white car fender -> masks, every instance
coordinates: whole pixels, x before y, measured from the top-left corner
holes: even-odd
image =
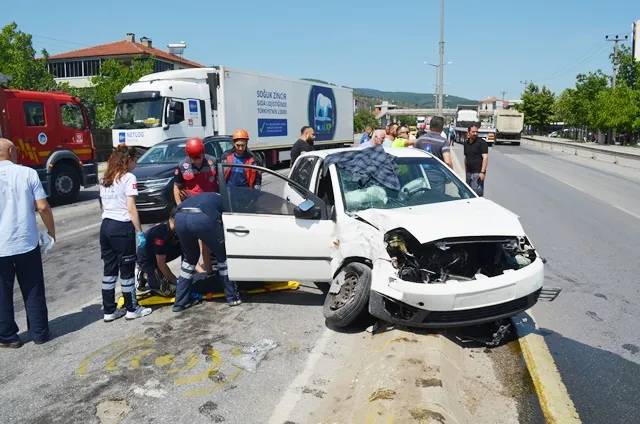
[[[354,257],[367,259],[373,262],[379,258],[390,260],[382,235],[377,229],[355,218],[347,217],[338,221],[336,228],[336,241],[337,247],[332,255],[331,268],[332,276],[335,276],[342,267],[346,260]]]

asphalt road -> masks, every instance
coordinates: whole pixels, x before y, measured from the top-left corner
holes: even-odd
[[[418,387],[418,377],[435,377],[419,367],[423,359],[410,358],[415,369],[405,369],[407,351],[400,342],[425,343],[424,361],[431,363],[436,352],[430,335],[408,332],[406,337],[387,332],[374,340],[362,327],[344,333],[327,328],[322,314],[323,294],[312,284],[303,284],[301,290],[244,296],[243,306],[232,308],[219,301],[206,302],[178,315],[168,306],[154,308],[153,315],[129,322],[122,319],[112,323],[104,323],[99,289],[102,271],[98,240],[100,214],[97,193],[95,189],[82,192],[82,202],[54,209],[58,242],[44,260],[44,267],[52,340],[39,347],[28,341],[24,311],[17,285],[15,292],[16,317],[25,345],[21,349],[0,351],[0,422],[39,423],[99,423],[98,415],[115,417],[125,423],[272,423],[276,424],[316,422],[326,413],[341,413],[339,407],[329,406],[341,401],[348,407],[348,399],[370,395],[369,386],[357,383],[358,377],[374,385],[378,380],[374,372],[369,380],[358,376],[358,359],[365,350],[375,357],[385,345],[392,350],[384,356],[384,365],[392,371],[406,371],[402,381],[388,378],[396,387],[398,400],[415,399],[414,410],[438,387]],[[487,352],[472,345],[458,345],[442,341],[457,359],[457,366],[443,366],[439,380],[448,391],[464,388],[449,409],[482,417],[477,422],[535,422],[530,406],[519,400],[532,396],[532,384],[523,384],[523,371],[519,354],[513,344]],[[266,338],[278,344],[260,363],[255,373],[237,366],[243,351]],[[386,409],[364,411],[356,419],[362,422],[387,422],[394,405],[403,406],[396,414],[408,414],[408,407],[386,401],[379,404]],[[263,185],[264,190],[282,193],[283,184],[268,176]],[[429,412],[421,406],[418,412],[425,414]]]
[[[640,318],[640,264],[638,250],[640,235],[640,171],[564,154],[513,146],[495,146],[490,149],[485,192],[486,197],[519,214],[525,229],[539,251],[547,259],[545,285],[564,289],[554,302],[539,302],[533,309],[536,320],[544,335],[566,387],[584,423],[636,422],[640,416],[640,328],[637,324]],[[463,161],[461,146],[456,146],[459,157]]]

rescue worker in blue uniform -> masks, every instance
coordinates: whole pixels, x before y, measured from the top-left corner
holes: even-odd
[[[100,232],[100,242],[101,254],[104,264],[102,283],[102,293],[105,322],[110,322],[123,316],[128,320],[142,317],[152,313],[151,309],[138,306],[135,297],[135,289],[134,285],[136,257],[136,247],[141,248],[146,244],[135,202],[135,198],[138,193],[136,176],[129,172],[135,168],[137,157],[135,148],[121,145],[109,156],[107,168],[100,184],[100,203],[103,211]],[[125,310],[117,308],[115,298],[115,289],[119,271],[121,280],[121,289],[124,299]]]
[[[236,306],[241,304],[237,285],[229,280],[228,273],[224,233],[222,219],[222,200],[220,195],[216,193],[203,193],[196,196],[186,198],[176,207],[175,222],[175,230],[181,243],[184,256],[177,284],[175,302],[173,308],[173,312],[182,312],[193,304],[191,285],[197,261],[200,255],[199,239],[210,249],[218,264],[218,273],[223,284],[226,301],[229,306]]]
[[[168,263],[182,256],[182,247],[175,231],[175,219],[176,207],[171,212],[168,220],[155,225],[148,229],[145,233],[146,245],[137,252],[137,261],[140,272],[138,278],[140,291],[147,287],[153,292],[165,297],[175,297],[177,278],[169,268]]]
[[[223,153],[221,161],[228,164],[241,164],[262,166],[260,159],[248,150],[249,133],[243,129],[239,129],[234,132],[232,136],[234,148]],[[260,190],[262,181],[262,177],[261,173],[254,169],[243,168],[239,167],[229,167],[225,169],[225,180],[227,184],[236,187],[242,187]]]

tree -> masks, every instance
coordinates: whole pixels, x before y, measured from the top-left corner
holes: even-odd
[[[634,90],[640,90],[640,62],[634,60],[630,47],[623,44],[621,44],[618,53],[618,65],[617,80],[625,83],[629,87]],[[613,64],[613,54],[611,54],[611,59]]]
[[[566,89],[558,98],[555,108],[555,112],[558,118],[563,121],[572,126],[584,126],[591,128],[595,128],[594,117],[594,113],[597,107],[596,102],[596,98],[601,92],[607,88],[609,79],[601,70],[585,74],[577,74],[575,89]]]
[[[629,87],[623,82],[614,88],[608,88],[599,92],[595,100],[595,106],[593,114],[594,125],[598,128],[612,129],[618,132],[631,132],[640,127],[640,92]]]
[[[404,125],[413,126],[417,125],[417,117],[415,116],[398,116],[397,118],[400,123],[401,121]]]
[[[530,125],[537,129],[541,129],[549,124],[554,113],[554,107],[555,97],[553,93],[544,85],[541,90],[535,83],[530,83],[526,88],[521,98],[522,102],[516,106],[516,109],[524,114],[525,124]]]
[[[357,132],[362,132],[368,125],[375,129],[379,124],[379,122],[374,112],[370,110],[364,109],[359,109],[354,115],[354,130]]]
[[[154,72],[153,59],[141,57],[135,57],[130,65],[110,59],[102,63],[99,74],[93,77],[91,81],[94,86],[94,99],[96,110],[96,118],[98,127],[103,128],[112,128],[116,106],[115,96],[120,93],[125,86],[134,82],[143,76]]]
[[[12,23],[5,25],[0,33],[0,73],[11,76],[13,80],[7,85],[11,88],[24,90],[43,91],[47,91],[55,88],[56,86],[53,75],[47,71],[46,60],[49,56],[46,50],[41,51],[43,58],[36,59],[36,52],[32,44],[32,36],[19,30],[16,23]]]

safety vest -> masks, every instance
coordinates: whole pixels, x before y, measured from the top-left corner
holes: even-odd
[[[209,155],[205,155],[202,166],[199,170],[194,166],[190,158],[188,157],[183,160],[176,171],[181,173],[184,186],[190,196],[199,194],[205,192],[219,192],[216,167],[215,158]]]
[[[248,185],[249,188],[253,188],[256,180],[257,172],[255,169],[244,168],[244,170]],[[235,153],[232,153],[227,156],[226,161],[227,164],[232,164],[235,157]],[[225,181],[229,181],[230,174],[232,169],[228,167],[225,171]],[[252,165],[256,162],[253,156],[250,156],[250,157],[244,164],[248,165]]]

